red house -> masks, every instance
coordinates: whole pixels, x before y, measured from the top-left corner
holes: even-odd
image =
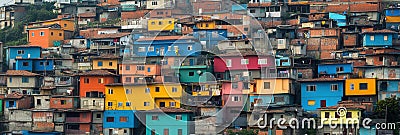
[[[269,71],[266,69],[275,69],[275,59],[273,56],[264,54],[260,54],[254,51],[244,51],[242,52],[238,52],[230,53],[219,55],[219,57],[215,57],[214,60],[214,70],[216,74],[217,79],[222,80],[242,80],[241,78],[245,77],[245,78],[249,77],[248,79],[258,78],[262,77],[262,74],[266,74],[261,72],[262,71]]]
[[[91,70],[93,71],[86,72],[79,74],[80,79],[79,88],[79,96],[82,97],[101,97],[104,93],[105,85],[107,84],[114,83],[115,75],[115,74],[105,70]]]

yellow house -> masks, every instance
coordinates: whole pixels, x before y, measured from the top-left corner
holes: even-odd
[[[170,31],[174,30],[175,26],[175,19],[173,18],[164,18],[162,19],[149,19],[148,22],[148,31]]]
[[[198,83],[190,85],[192,86],[192,96],[219,96],[221,95],[221,91],[218,83],[210,82],[204,82],[202,83]]]
[[[372,95],[376,95],[376,79],[374,78],[364,78],[360,79],[346,79],[345,84],[345,95],[348,96],[361,96]]]
[[[337,113],[337,107],[332,107],[334,108],[326,108],[320,109],[321,120],[325,120],[323,122],[324,125],[333,124],[356,124],[360,123],[361,115],[361,109],[355,108],[346,108],[347,111],[343,111],[339,113]]]
[[[215,29],[216,27],[216,22],[212,20],[207,20],[205,21],[200,21],[196,23],[196,27],[199,29]]]
[[[181,84],[175,83],[167,83],[161,84],[163,83],[143,84],[128,84],[116,83],[112,84],[106,85],[105,92],[105,110],[150,110],[155,108],[164,107],[171,107],[180,108],[181,99],[182,95],[182,88]]]
[[[270,78],[266,79],[254,79],[254,83],[252,85],[251,83],[250,91],[251,93],[249,94],[295,94],[295,91],[292,84],[294,83],[294,80],[289,78]]]
[[[95,57],[92,59],[92,64],[93,68],[91,69],[98,69],[109,70],[113,70],[117,71],[118,69],[118,61],[119,57],[118,56],[110,55],[101,55],[103,56]]]
[[[55,24],[59,24],[63,30],[72,31],[76,30],[75,29],[75,24],[74,20],[62,19],[50,19],[52,20],[47,20],[43,21],[33,22],[28,24],[28,28],[42,26],[50,25]]]

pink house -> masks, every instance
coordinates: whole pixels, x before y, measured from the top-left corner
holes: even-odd
[[[237,81],[234,82],[230,81],[224,81],[222,84],[222,95],[223,105],[229,107],[242,107],[244,104],[246,99],[245,97],[250,89],[250,85],[249,82],[245,82]]]
[[[216,74],[217,79],[222,80],[236,80],[233,78],[247,77],[245,76],[250,77],[249,79],[262,77],[262,74],[266,74],[261,72],[262,71],[269,71],[263,69],[267,69],[271,68],[274,69],[275,65],[275,59],[272,55],[258,54],[253,51],[249,51],[251,52],[242,52],[241,54],[237,52],[237,53],[224,54],[214,58],[214,71]]]

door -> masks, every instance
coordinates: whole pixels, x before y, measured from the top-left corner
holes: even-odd
[[[189,59],[190,66],[193,66],[194,64],[194,59]]]
[[[321,100],[320,103],[321,107],[326,107],[326,100]]]
[[[166,48],[162,47],[160,49],[160,56],[164,56],[164,53],[165,49]]]
[[[165,107],[165,102],[160,102],[159,108],[160,107]]]
[[[113,129],[109,129],[109,135],[113,135]]]

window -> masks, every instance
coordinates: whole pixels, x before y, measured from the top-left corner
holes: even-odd
[[[126,106],[131,106],[131,102],[126,102]]]
[[[139,47],[138,50],[138,52],[145,52],[145,47]]]
[[[41,104],[41,99],[37,99],[36,102],[36,104],[40,106]]]
[[[371,35],[370,38],[371,41],[374,41],[374,36]]]
[[[157,2],[158,1],[152,1],[152,5],[158,5]]]
[[[29,62],[23,62],[23,66],[29,66]]]
[[[98,81],[98,83],[102,84],[103,82],[104,84],[104,79],[103,78],[99,78]]]
[[[27,77],[22,77],[22,83],[29,83],[29,78]]]
[[[379,57],[379,61],[383,61],[383,58],[385,57],[381,56]]]
[[[153,21],[152,20],[151,25],[155,25],[155,22]]]
[[[15,101],[10,101],[8,102],[10,107],[16,107],[15,104],[16,106]]]
[[[168,51],[171,51],[172,46],[168,46]]]
[[[241,59],[241,63],[242,65],[246,65],[249,64],[249,60],[247,59]]]
[[[270,82],[264,82],[264,89],[270,89]]]
[[[308,105],[310,106],[314,106],[315,104],[315,100],[308,100]]]
[[[190,44],[187,48],[187,50],[190,50],[188,51],[192,50],[192,46]]]
[[[162,25],[162,22],[160,21],[157,23],[160,25]]]
[[[177,88],[176,87],[172,87],[172,92],[177,92]]]
[[[169,106],[171,107],[175,107],[176,105],[176,103],[174,102],[169,102]]]
[[[350,85],[350,90],[354,90],[354,84],[352,82]]]
[[[109,62],[109,66],[113,66],[113,62]]]
[[[145,69],[145,66],[141,65],[142,66],[137,66],[137,70],[142,71]]]
[[[150,88],[145,88],[145,93],[150,93]]]
[[[367,90],[368,88],[368,84],[366,83],[360,83],[359,85],[359,89],[362,90]]]
[[[189,76],[194,76],[194,72],[189,72]]]
[[[150,106],[150,102],[144,102],[144,106]]]
[[[31,35],[33,38],[35,34],[34,33],[33,31],[31,34]]]
[[[267,64],[267,59],[258,59],[258,63],[259,65],[263,64]]]
[[[59,33],[59,36],[62,36],[62,33]]]
[[[155,92],[160,92],[160,87],[155,87]]]
[[[167,128],[165,129],[164,130],[164,135],[169,135],[169,129]]]
[[[178,129],[178,135],[182,135],[182,129]]]
[[[101,67],[102,65],[103,67],[103,62],[102,61],[98,61],[97,64],[97,65]]]
[[[284,97],[274,97],[274,102],[284,102],[284,100],[285,102]]]
[[[108,89],[108,94],[113,94],[113,89]]]
[[[330,118],[330,113],[329,112],[325,112],[325,118]]]
[[[112,102],[108,102],[108,106],[113,106],[113,103]]]
[[[130,89],[126,89],[126,94],[132,94],[132,90]]]
[[[232,98],[232,102],[233,101],[237,102],[240,101],[240,97],[238,96],[233,96]]]
[[[175,118],[176,116],[176,120],[182,120],[182,115],[176,115]]]
[[[12,83],[12,77],[9,77],[9,82]]]
[[[121,116],[119,120],[121,122],[127,122],[128,121],[128,117],[122,116]]]
[[[155,51],[154,50],[154,47],[152,46],[150,47],[148,47],[148,51],[151,52]]]
[[[152,118],[152,120],[158,120],[158,116],[157,115],[153,115]]]
[[[226,61],[226,65],[227,67],[231,67],[232,66],[232,62],[231,59],[227,59]]]
[[[316,85],[307,85],[306,91],[316,91]]]
[[[40,32],[40,36],[44,36],[45,33],[44,32]]]
[[[346,118],[352,118],[352,112],[347,112],[346,114]]]
[[[96,113],[96,118],[99,119],[101,118],[101,114],[99,112],[97,115]]]
[[[127,70],[130,70],[130,66],[125,66],[126,71]]]
[[[106,120],[108,122],[114,122],[114,117],[107,117]]]
[[[206,22],[205,27],[209,27],[209,24],[207,23]]]
[[[233,89],[237,89],[238,87],[238,83],[234,82],[236,83],[232,83],[232,87]]]
[[[125,80],[125,82],[130,83],[131,81],[131,77],[126,77]]]
[[[54,35],[52,31],[51,34],[52,37]]]
[[[255,13],[255,10],[253,9],[249,11],[251,12],[249,13]]]
[[[61,100],[61,105],[65,105],[66,104],[66,100]]]
[[[84,83],[89,83],[89,78],[84,78]]]
[[[24,54],[24,50],[19,50],[18,49],[17,54],[22,55],[20,54]]]
[[[343,72],[344,71],[343,67],[336,67],[336,72]]]
[[[336,84],[331,84],[331,91],[337,91],[338,89],[338,85]]]
[[[303,76],[303,74],[302,73],[298,73],[297,77],[300,78],[304,77]]]
[[[388,40],[388,36],[386,34],[384,37],[385,42],[386,41]]]

